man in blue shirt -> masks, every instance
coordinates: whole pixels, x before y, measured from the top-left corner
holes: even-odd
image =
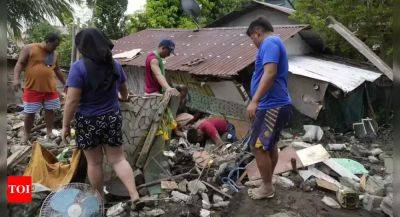
[[[263,18],[259,18],[251,23],[247,31],[247,35],[252,39],[258,50],[255,62],[255,70],[252,76],[250,91],[251,101],[247,108],[247,113],[249,118],[252,122],[251,133],[247,143],[251,147],[256,160],[257,166],[260,172],[263,183],[259,188],[249,189],[249,196],[254,199],[272,198],[275,194],[272,182],[273,172],[278,160],[278,154],[277,143],[282,129],[289,121],[292,114],[291,99],[289,94],[287,85],[288,69],[288,59],[285,47],[282,41],[279,37],[272,34],[273,28],[271,24]]]

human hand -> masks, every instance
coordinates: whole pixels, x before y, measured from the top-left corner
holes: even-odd
[[[65,145],[69,144],[68,139],[67,141],[67,137],[70,137],[70,133],[71,131],[70,126],[63,126],[61,134],[62,137],[62,141]]]
[[[13,86],[13,90],[16,92],[21,89],[21,85],[19,81],[20,80],[14,80],[12,86]]]
[[[258,105],[258,103],[253,101],[251,101],[249,105],[247,107],[247,115],[250,120],[253,120],[255,117],[256,112]]]
[[[171,95],[172,96],[179,96],[180,94],[180,93],[177,89],[173,88],[168,88],[166,91],[166,93]]]

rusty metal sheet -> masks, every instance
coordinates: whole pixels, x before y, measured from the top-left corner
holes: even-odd
[[[175,54],[177,55],[166,58],[166,69],[172,71],[182,71],[197,75],[208,75],[227,78],[237,75],[237,73],[254,62],[255,56],[257,51],[256,47],[251,40],[246,34],[247,27],[231,27],[227,28],[204,28],[197,32],[185,29],[147,29],[131,35],[122,38],[116,41],[112,54],[117,54],[134,49],[142,49],[142,53],[137,58],[123,63],[127,65],[145,66],[145,59],[148,53],[156,49],[159,43],[163,39],[170,39],[174,41],[176,45]],[[285,41],[303,29],[308,25],[280,25],[274,27],[274,34],[279,36]]]

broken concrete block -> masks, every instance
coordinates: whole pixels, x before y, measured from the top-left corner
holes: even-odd
[[[294,187],[295,184],[289,179],[285,177],[279,176],[275,176],[276,178],[276,184],[280,186],[285,188],[289,188]]]
[[[140,169],[136,169],[138,170],[135,170],[133,174],[135,179],[135,183],[137,187],[138,186],[141,185],[145,183],[145,179],[144,175]]]
[[[303,127],[305,131],[306,131],[304,136],[302,138],[303,140],[308,142],[319,141],[322,139],[324,133],[323,132],[322,128],[318,126],[312,125],[304,125]]]
[[[383,197],[367,194],[363,196],[362,202],[363,208],[367,210],[367,211],[371,211],[375,210],[380,207],[381,204],[383,200]]]
[[[173,190],[178,189],[178,186],[176,182],[174,181],[161,181],[161,189],[168,190]]]
[[[383,153],[383,150],[379,148],[375,148],[370,151],[371,155],[376,156],[377,156]]]
[[[212,205],[214,208],[223,207],[227,207],[229,205],[229,201],[223,201],[216,203]]]
[[[283,131],[282,130],[281,135],[283,138],[284,139],[292,139],[294,136],[292,134],[285,131]]]
[[[156,202],[158,198],[158,195],[149,195],[151,196],[147,196],[141,197],[141,202],[142,200],[145,205],[145,206],[152,207],[150,206],[155,206]]]
[[[161,209],[157,208],[158,209],[149,210],[151,211],[146,211],[145,214],[147,216],[155,217],[164,215],[165,213],[165,211]]]
[[[179,182],[178,186],[178,190],[182,192],[187,192],[187,187],[188,181],[185,179],[183,180],[180,182]]]
[[[326,205],[332,208],[336,209],[340,209],[341,207],[339,203],[337,201],[330,197],[326,196],[325,195],[321,201]]]
[[[223,198],[220,196],[216,194],[214,194],[213,197],[213,201],[214,203],[218,203],[223,201]]]
[[[384,197],[380,206],[380,207],[383,212],[391,217],[393,217],[393,211],[392,207],[393,203],[393,194],[391,193],[389,194],[385,197]]]
[[[372,155],[370,156],[368,156],[368,158],[369,162],[376,164],[374,163],[379,163],[379,159],[376,157]]]
[[[211,208],[211,203],[210,203],[208,195],[205,193],[201,193],[202,199],[202,206],[203,208],[208,210],[209,209]]]
[[[353,179],[348,177],[340,177],[339,180],[340,180],[340,184],[356,191],[359,191],[360,189],[360,184]]]
[[[200,216],[203,217],[210,217],[211,216],[211,212],[210,211],[205,209],[201,209],[200,212]]]
[[[113,206],[108,209],[106,214],[107,216],[108,217],[113,217],[122,216],[122,214],[124,214],[127,208],[126,203],[124,203],[120,202]]]
[[[191,197],[188,195],[181,193],[177,191],[172,191],[171,196],[172,194],[172,200],[175,202],[181,202],[179,201],[187,202],[189,201]]]
[[[346,144],[328,144],[328,149],[331,151],[339,151],[346,150],[347,148]]]
[[[292,211],[287,211],[283,212],[280,212],[272,215],[268,215],[268,217],[301,217],[300,215]]]
[[[384,196],[385,192],[385,183],[381,176],[376,175],[374,176],[369,177],[366,183],[365,191],[370,194],[380,196]]]
[[[385,157],[383,158],[385,167],[385,172],[389,174],[393,173],[393,158],[389,157]]]
[[[192,193],[190,194],[194,194],[201,193],[207,191],[207,187],[199,180],[195,179],[196,180],[193,180],[189,182],[188,182],[187,186],[189,190]]]

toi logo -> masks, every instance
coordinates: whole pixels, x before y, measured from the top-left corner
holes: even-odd
[[[30,203],[32,200],[32,177],[28,176],[8,176],[7,179],[7,202],[10,203]]]

